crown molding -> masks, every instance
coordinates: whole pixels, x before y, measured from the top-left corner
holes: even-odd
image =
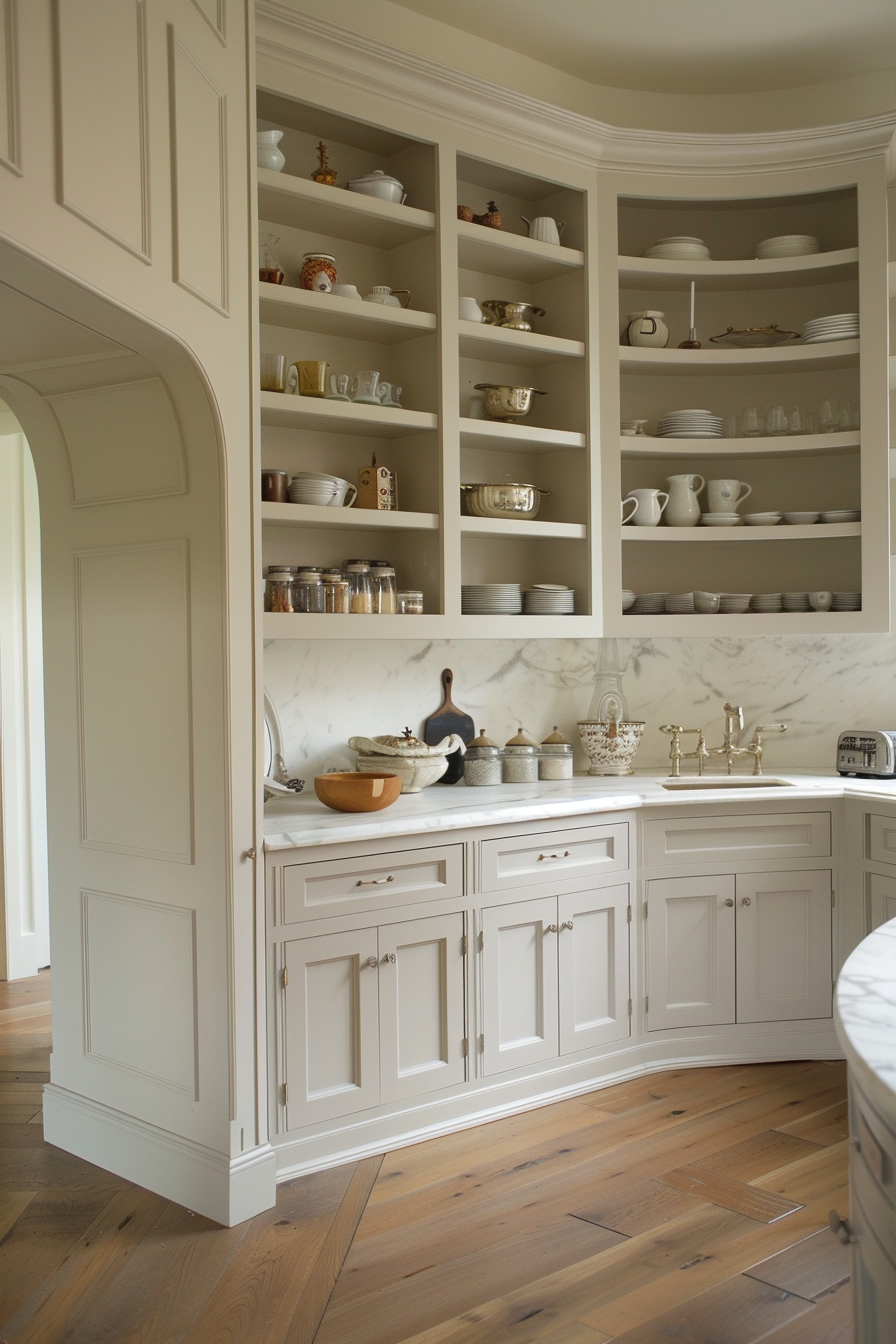
[[[348,30],[274,0],[256,0],[256,50],[259,57],[297,69],[325,75],[332,84],[357,90],[360,82],[366,90],[412,110],[437,115],[467,129],[476,122],[486,131],[503,133],[537,151],[558,155],[584,166],[632,172],[699,175],[726,172],[757,174],[762,172],[822,167],[886,155],[889,181],[896,171],[896,112],[833,125],[785,131],[732,134],[681,133],[618,127],[550,104]]]

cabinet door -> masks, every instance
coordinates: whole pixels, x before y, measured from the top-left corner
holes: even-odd
[[[544,898],[486,909],[482,912],[484,1072],[490,1074],[555,1058],[558,1052],[557,954],[557,897]]]
[[[855,1336],[856,1344],[891,1344],[896,1313],[896,1267],[875,1236],[869,1219],[859,1200],[854,1195],[851,1200],[850,1221],[854,1238],[852,1249],[852,1272]]]
[[[561,895],[558,899],[559,1005],[559,1041],[561,1054],[595,1047],[630,1035],[629,998],[629,886],[624,884],[593,891]]]
[[[734,1023],[735,1017],[734,949],[735,943],[734,879],[733,875],[706,877],[687,877],[651,880],[646,884],[648,912],[647,925],[647,946],[648,1030]]]
[[[753,874],[738,876],[736,883],[737,915],[737,1022],[776,1021],[828,1017],[832,1014],[831,897],[831,871],[816,871]]]
[[[868,875],[868,885],[870,900],[870,931],[896,917],[896,878],[873,873]]]
[[[285,967],[289,978],[284,995],[285,1068],[288,1091],[287,1128],[339,1117],[379,1103],[377,930],[367,929],[294,941],[285,944]]]
[[[464,990],[464,921],[461,913],[382,926],[379,930],[379,982],[381,1093],[384,1102],[429,1092],[466,1081]]]

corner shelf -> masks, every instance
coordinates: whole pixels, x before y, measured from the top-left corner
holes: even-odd
[[[510,279],[524,280],[537,283],[584,267],[585,259],[583,252],[458,220],[458,263],[461,268]]]
[[[388,511],[268,502],[261,502],[261,518],[264,525],[278,527],[345,528],[357,530],[372,530],[438,531],[440,524],[439,516],[435,514],[397,510]]]
[[[389,344],[394,344],[435,332],[438,324],[434,314],[345,298],[341,296],[259,282],[259,318],[261,323],[324,334]]]
[[[389,250],[435,231],[435,215],[430,212],[333,187],[266,169],[258,168],[258,216],[260,220],[308,230]]]
[[[727,544],[733,542],[826,540],[861,536],[861,522],[856,523],[793,525],[779,524],[767,527],[739,525],[714,527],[642,527],[626,526],[622,528],[622,542],[675,543],[708,543],[723,541]]]
[[[860,448],[860,435],[858,431],[844,431],[835,433],[810,435],[788,435],[731,439],[727,438],[667,438],[651,436],[620,436],[620,449],[623,459],[701,457],[709,458],[744,457],[769,458],[808,455],[816,456],[830,454],[857,453]]]
[[[393,439],[437,428],[439,420],[435,414],[401,409],[363,405],[353,403],[281,393],[263,391],[259,395],[262,425],[327,431]]]
[[[767,348],[723,350],[712,348],[698,350],[656,349],[620,346],[620,371],[631,374],[646,373],[689,376],[722,375],[785,372],[789,373],[808,372],[818,369],[858,367],[859,358],[859,338],[808,346],[800,344]]]
[[[697,281],[701,291],[731,291],[745,289],[761,290],[833,283],[855,278],[858,267],[858,247],[807,256],[767,260],[687,261],[671,261],[640,257],[620,256],[618,262],[620,286],[624,288],[667,290],[683,290],[689,287],[691,280]]]
[[[583,342],[531,332],[524,332],[483,323],[460,322],[459,352],[462,358],[499,359],[509,363],[536,367],[569,358],[582,359],[586,353]]]

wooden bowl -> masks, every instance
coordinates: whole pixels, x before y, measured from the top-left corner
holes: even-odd
[[[398,775],[381,772],[344,772],[327,774],[315,777],[314,782],[315,793],[320,801],[332,809],[345,812],[368,812],[381,810],[393,804],[401,793],[402,781]]]

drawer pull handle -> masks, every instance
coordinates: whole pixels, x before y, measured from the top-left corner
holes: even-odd
[[[366,959],[365,965],[373,969],[377,968],[378,964],[377,958],[373,956],[371,956]]]
[[[830,1209],[828,1216],[828,1221],[831,1230],[838,1239],[844,1245],[850,1245],[855,1239],[853,1231],[848,1220],[842,1219],[835,1209]]]
[[[724,903],[726,907],[732,908],[735,904],[733,898],[726,898]]]
[[[377,879],[359,879],[356,883],[356,887],[361,887],[369,885],[380,885],[393,882],[395,880],[393,875],[391,874],[383,878]]]
[[[571,851],[565,850],[561,853],[539,853],[537,861],[554,860],[561,860],[570,856]]]
[[[746,897],[742,899],[742,905],[747,907],[751,905],[751,898]]]
[[[552,933],[558,933],[558,925],[554,923],[547,925],[545,931]]]
[[[385,953],[382,959],[384,963],[389,963],[394,964],[396,961],[396,953]]]
[[[563,931],[565,929],[569,929],[571,932],[574,928],[573,921],[569,920],[561,923],[560,927],[560,931]]]

